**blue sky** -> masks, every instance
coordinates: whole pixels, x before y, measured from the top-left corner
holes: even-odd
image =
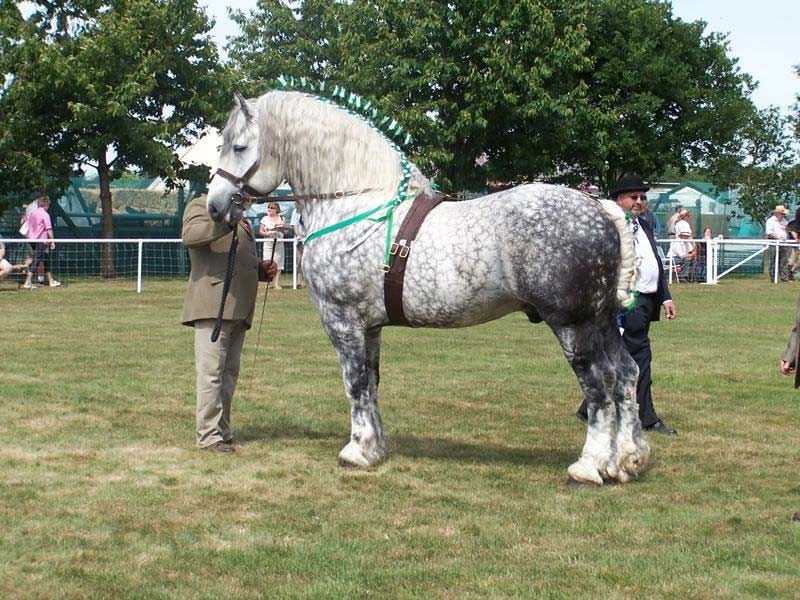
[[[730,53],[739,59],[740,68],[751,75],[760,83],[753,95],[754,102],[761,108],[771,105],[779,106],[786,112],[800,91],[800,78],[794,75],[792,66],[800,63],[800,46],[797,29],[800,24],[800,0],[673,0],[673,13],[685,21],[703,20],[708,23],[707,30],[729,34]],[[226,37],[238,34],[238,28],[227,17],[226,6],[232,5],[246,13],[256,7],[256,0],[201,0],[208,8],[209,14],[218,21],[213,33],[221,48]]]

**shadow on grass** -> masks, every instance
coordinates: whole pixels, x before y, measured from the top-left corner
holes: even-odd
[[[342,444],[347,442],[347,433],[340,431],[335,432],[318,430],[310,426],[290,423],[271,423],[273,424],[243,426],[235,428],[235,434],[237,438],[244,442],[249,441],[264,440],[287,439],[332,440],[343,440]]]
[[[468,443],[448,439],[417,436],[404,434],[395,435],[389,434],[389,454],[411,458],[439,459],[469,463],[502,463],[514,465],[542,465],[556,467],[562,467],[573,462],[580,449],[569,451],[545,448],[517,448],[485,443]],[[293,423],[272,423],[272,424],[244,426],[236,429],[236,437],[243,442],[263,440],[290,439],[297,439],[337,441],[343,445],[349,440],[346,432],[316,429],[312,426]]]
[[[410,458],[419,458],[440,459],[470,463],[504,463],[514,465],[532,465],[562,467],[573,462],[580,449],[569,451],[545,448],[517,448],[484,443],[467,443],[446,439],[405,435],[390,435],[390,453]]]

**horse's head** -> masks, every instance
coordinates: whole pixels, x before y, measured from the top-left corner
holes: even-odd
[[[245,99],[238,91],[235,95],[237,105],[232,111],[222,134],[223,142],[218,161],[218,166],[208,190],[207,207],[212,220],[231,222],[238,220],[253,198],[268,195],[283,181],[278,169],[278,162],[263,151],[258,114],[258,105]]]

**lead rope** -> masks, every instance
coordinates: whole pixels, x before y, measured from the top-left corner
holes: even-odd
[[[254,352],[253,364],[251,370],[251,375],[248,381],[244,396],[249,398],[249,393],[255,378],[255,370],[257,362],[257,356],[260,345],[260,341],[267,300],[270,281],[266,281],[265,284],[264,296],[259,324]],[[278,241],[275,239],[273,244],[269,262],[273,262],[275,252]]]
[[[225,278],[223,284],[221,299],[217,319],[211,335],[211,342],[214,343],[218,340],[222,325],[225,305],[234,269],[236,252],[238,243],[237,237],[238,227],[238,222],[234,228],[230,247],[228,255],[228,260]]]

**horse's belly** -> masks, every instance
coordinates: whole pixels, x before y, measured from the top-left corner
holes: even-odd
[[[434,263],[419,252],[423,258],[409,264],[404,284],[403,303],[406,316],[413,325],[436,327],[462,327],[487,322],[523,308],[523,304],[512,294],[502,271],[498,269],[496,263],[471,257],[464,262],[454,261]]]

